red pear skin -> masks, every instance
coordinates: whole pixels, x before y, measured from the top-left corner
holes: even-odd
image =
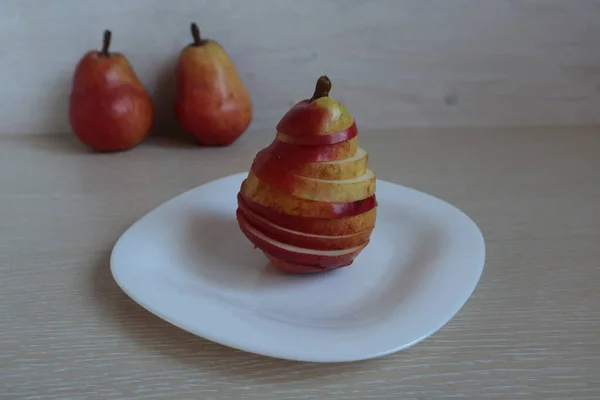
[[[313,96],[309,99],[302,100],[295,104],[282,118],[277,125],[277,131],[289,136],[310,138],[315,136],[337,134],[341,131],[349,129],[354,123],[354,119],[343,104],[328,96],[331,89],[331,82],[327,76],[321,76],[318,80]],[[312,138],[314,144],[320,144],[317,138]]]
[[[193,24],[191,28],[194,41],[182,50],[179,57],[176,73],[176,91],[174,104],[175,114],[180,126],[202,144],[209,146],[225,146],[230,145],[238,139],[248,128],[252,120],[253,106],[250,95],[240,77],[236,67],[222,46],[214,40],[201,38],[197,25]]]
[[[285,143],[308,146],[327,145],[335,144],[353,139],[357,136],[358,132],[356,124],[354,123],[346,129],[330,134],[324,135],[302,136],[291,136],[277,131],[276,139]]]
[[[88,51],[78,62],[73,75],[69,106],[69,119],[72,130],[78,139],[92,149],[99,152],[113,152],[129,150],[145,140],[151,127],[154,115],[154,108],[150,97],[128,60],[122,53],[109,53],[111,31],[105,31],[103,50]]]

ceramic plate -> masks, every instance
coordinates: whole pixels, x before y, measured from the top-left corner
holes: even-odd
[[[472,220],[452,205],[419,191],[381,180],[377,180],[378,216],[371,242],[350,267],[314,275],[302,276],[287,275],[274,269],[260,250],[254,248],[238,227],[235,216],[237,191],[248,173],[239,173],[205,184],[169,200],[140,219],[121,236],[112,252],[111,267],[114,278],[123,291],[143,307],[166,321],[194,334],[224,345],[250,352],[273,357],[312,362],[344,362],[378,357],[409,347],[434,333],[452,318],[469,298],[479,279],[484,265],[485,247],[481,232]]]

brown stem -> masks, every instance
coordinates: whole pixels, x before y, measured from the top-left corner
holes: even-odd
[[[311,102],[317,99],[328,96],[332,86],[330,79],[325,75],[322,75],[318,80],[316,84],[315,90],[311,99],[310,100]]]
[[[204,40],[202,40],[200,35],[200,31],[196,23],[192,23],[191,26],[191,31],[193,38],[194,42],[193,43],[194,46],[201,46],[204,42]]]
[[[103,57],[110,57],[109,48],[111,40],[111,35],[112,35],[110,30],[105,30],[104,32],[103,41],[103,45],[102,49],[100,53]]]

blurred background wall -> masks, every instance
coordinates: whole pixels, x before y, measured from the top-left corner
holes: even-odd
[[[275,123],[294,102],[311,95],[317,76],[326,72],[334,83],[332,95],[346,103],[362,128],[395,128],[419,126],[486,126],[600,124],[600,0],[257,0],[183,1],[145,0],[63,1],[1,0],[0,11],[0,134],[68,133],[67,104],[72,71],[79,58],[89,49],[100,49],[103,29],[113,30],[112,50],[124,52],[154,97],[158,112],[156,130],[168,130],[172,125],[171,104],[174,82],[174,66],[179,50],[191,41],[189,23],[198,22],[204,36],[220,42],[231,55],[252,95],[256,109],[251,129],[274,130]]]

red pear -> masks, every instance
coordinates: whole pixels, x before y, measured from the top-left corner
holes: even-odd
[[[238,194],[237,220],[241,230],[251,243],[262,251],[274,266],[288,273],[301,274],[318,272],[350,266],[369,242],[375,226],[378,203],[375,196],[376,180],[374,172],[368,168],[368,153],[358,146],[358,129],[354,119],[343,104],[329,96],[331,82],[325,75],[318,79],[313,96],[295,104],[280,120],[274,141],[256,155]]]
[[[133,148],[146,138],[152,124],[154,111],[151,99],[128,60],[122,53],[109,53],[111,33],[108,29],[105,33],[102,51],[88,51],[78,62],[73,75],[69,107],[69,120],[74,134],[85,144],[96,151],[107,152],[123,151]]]
[[[229,145],[238,139],[245,131],[251,122],[253,110],[251,98],[234,64],[222,46],[213,40],[200,37],[200,32],[195,23],[190,26],[194,41],[182,50],[179,57],[176,74],[177,83],[174,108],[176,116],[182,128],[194,137],[201,143],[208,146]]]

